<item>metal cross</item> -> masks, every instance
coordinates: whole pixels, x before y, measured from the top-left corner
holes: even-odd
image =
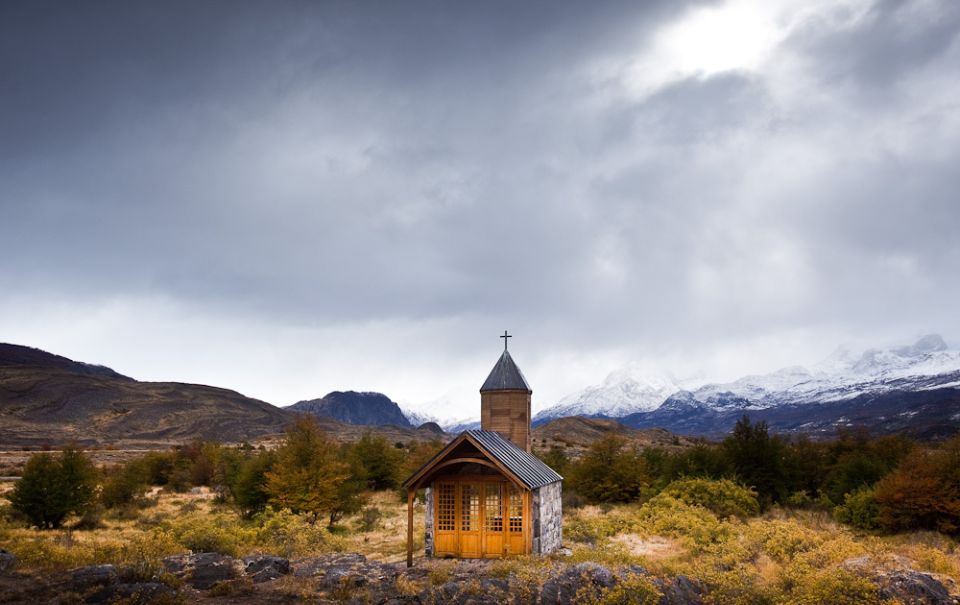
[[[507,351],[507,346],[508,340],[506,339],[513,337],[511,334],[510,336],[506,330],[505,330],[504,334],[499,337],[504,339],[504,350]]]

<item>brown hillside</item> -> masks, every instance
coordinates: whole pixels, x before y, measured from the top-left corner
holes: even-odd
[[[596,441],[611,434],[618,435],[641,447],[656,447],[668,449],[682,449],[693,445],[694,441],[686,437],[675,435],[664,429],[632,429],[615,420],[576,416],[556,419],[533,429],[533,445],[539,451],[547,451],[553,447],[560,447],[566,450],[568,455],[578,457]]]
[[[202,385],[168,382],[140,382],[107,368],[74,361],[36,349],[0,343],[0,450],[25,447],[58,446],[73,441],[85,446],[111,446],[121,449],[162,448],[199,439],[232,442],[275,441],[296,414],[230,390]],[[374,427],[351,425],[320,417],[321,424],[333,438],[342,441],[356,441],[366,430],[381,434],[391,442],[428,441],[446,438],[430,430],[390,426]]]

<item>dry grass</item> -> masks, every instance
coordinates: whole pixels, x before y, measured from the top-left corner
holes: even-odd
[[[565,515],[565,540],[574,556],[543,559],[528,557],[490,562],[482,568],[491,577],[514,578],[533,587],[545,577],[550,566],[589,560],[613,567],[639,564],[664,579],[683,574],[707,584],[716,602],[801,604],[833,599],[837,602],[872,602],[877,592],[870,578],[885,571],[911,569],[935,574],[955,592],[960,578],[960,545],[939,534],[922,532],[885,537],[856,532],[819,513],[776,510],[747,520],[719,519],[707,510],[675,501],[653,500],[645,504],[581,508]],[[361,553],[376,561],[401,562],[406,556],[406,505],[392,491],[373,494],[368,506],[377,508],[382,515],[375,529],[364,531],[361,513],[344,519],[334,533],[288,513],[269,514],[254,521],[242,521],[232,508],[217,504],[208,489],[186,494],[152,493],[155,505],[123,515],[106,513],[98,530],[37,531],[0,521],[0,546],[18,554],[22,569],[38,571],[107,562],[123,564],[150,572],[163,556],[190,550],[216,550],[237,556],[258,552],[303,557],[339,550]],[[419,580],[402,579],[396,589],[408,596],[450,580],[458,564],[453,561],[421,561],[428,573]],[[424,510],[419,503],[414,512],[415,556],[422,559]],[[279,591],[288,582],[291,596],[304,597],[303,586],[287,578],[276,583]]]

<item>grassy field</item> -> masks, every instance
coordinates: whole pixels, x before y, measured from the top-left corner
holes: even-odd
[[[536,576],[539,566],[591,561],[610,567],[640,565],[662,579],[685,575],[707,586],[712,603],[876,603],[876,577],[906,569],[932,573],[955,594],[960,576],[960,548],[957,543],[934,532],[881,536],[850,530],[821,512],[774,510],[759,516],[721,518],[704,508],[685,504],[666,496],[657,496],[643,505],[589,506],[565,511],[564,540],[573,555],[544,560],[528,558],[497,563],[492,573]],[[148,507],[112,511],[85,520],[71,530],[37,531],[4,520],[0,526],[0,546],[17,554],[21,572],[40,572],[101,563],[120,563],[147,569],[158,566],[161,557],[188,551],[214,551],[236,556],[258,553],[276,554],[296,558],[340,551],[360,553],[375,561],[400,562],[405,557],[406,507],[393,492],[375,492],[363,512],[345,518],[331,530],[290,513],[266,513],[252,520],[243,520],[229,505],[221,504],[207,488],[199,488],[185,494],[151,491]],[[422,553],[423,509],[419,504],[415,516],[416,553]]]

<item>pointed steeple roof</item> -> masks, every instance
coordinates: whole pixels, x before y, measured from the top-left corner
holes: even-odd
[[[491,371],[480,390],[481,392],[507,390],[522,390],[531,393],[532,392],[523,375],[506,349],[501,356]]]

